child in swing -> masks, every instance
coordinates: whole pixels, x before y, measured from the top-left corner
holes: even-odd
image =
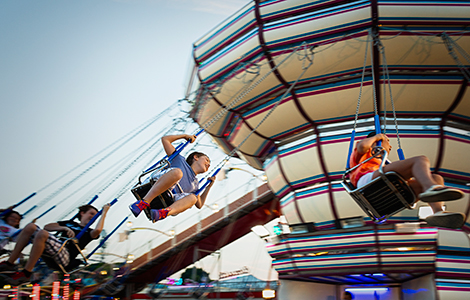
[[[210,166],[210,160],[207,155],[200,152],[193,152],[185,159],[181,155],[177,155],[170,163],[170,167],[164,170],[157,171],[151,174],[151,178],[156,182],[142,200],[135,201],[129,208],[136,218],[144,209],[149,208],[153,199],[167,190],[174,190],[174,203],[167,208],[159,209],[151,209],[150,213],[152,222],[164,219],[168,216],[176,215],[190,208],[194,205],[200,209],[204,206],[205,201],[209,191],[214,182],[214,177],[207,178],[210,182],[204,191],[200,196],[195,194],[198,189],[198,180],[195,175],[207,172]],[[181,134],[179,135],[171,135],[165,136],[161,139],[165,153],[169,156],[175,152],[175,148],[171,143],[184,138],[192,143],[196,140],[196,135]],[[182,190],[175,189],[178,183]]]
[[[4,213],[4,216],[0,220],[0,254],[8,253],[4,248],[8,243],[10,239],[16,240],[19,229],[20,221],[22,217],[17,211],[9,209],[1,209],[0,213]]]
[[[44,253],[50,256],[54,256],[55,261],[68,269],[71,264],[75,263],[75,259],[79,252],[74,244],[69,241],[59,254],[58,250],[62,247],[63,242],[48,232],[55,231],[60,232],[64,238],[74,238],[89,223],[99,211],[92,205],[84,205],[79,208],[78,218],[80,223],[70,220],[56,222],[47,224],[41,229],[33,223],[26,225],[19,235],[15,246],[8,260],[4,261],[0,263],[0,272],[14,272],[10,274],[0,274],[0,280],[5,284],[16,286],[30,281],[30,277],[33,269],[38,260]],[[82,249],[94,239],[97,239],[103,229],[105,217],[111,205],[106,203],[103,207],[102,214],[95,229],[88,228],[78,240],[78,246]],[[16,267],[14,263],[24,249],[31,241],[32,246],[29,258],[23,270],[15,272]]]
[[[465,214],[443,211],[443,201],[449,201],[461,199],[464,194],[460,190],[444,186],[444,179],[439,175],[430,173],[430,163],[427,157],[423,156],[417,156],[411,158],[386,164],[383,168],[384,173],[389,171],[393,171],[401,175],[408,183],[414,192],[418,200],[429,203],[432,209],[434,214],[426,218],[428,225],[440,227],[455,228],[459,228],[465,223]],[[371,132],[365,139],[357,143],[355,148],[350,157],[350,164],[351,168],[359,164],[373,155],[372,152],[378,141],[382,141],[382,147],[390,154],[391,148],[388,137],[384,134],[378,134]],[[350,179],[352,184],[359,188],[370,182],[371,180],[380,176],[378,170],[382,160],[381,158],[375,158],[365,163],[350,174]]]

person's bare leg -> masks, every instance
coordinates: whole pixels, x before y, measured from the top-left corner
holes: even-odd
[[[36,231],[37,227],[34,223],[28,223],[30,224],[26,225],[18,236],[18,238],[14,248],[11,253],[10,258],[9,256],[8,262],[13,264],[20,255],[24,248],[28,245],[32,235]]]
[[[384,172],[394,171],[401,175],[405,180],[407,180],[414,177],[421,186],[423,191],[425,191],[434,185],[439,185],[434,179],[430,171],[430,162],[426,156],[417,156],[411,158],[399,161],[393,162],[383,167]],[[379,176],[379,172],[375,171],[372,178],[375,178]]]
[[[170,207],[171,209],[168,214],[169,215],[174,215],[182,212],[190,208],[196,203],[197,199],[197,197],[193,194],[191,194],[179,200],[174,202]]]
[[[408,181],[409,186],[411,187],[417,198],[417,200],[420,200],[418,195],[425,191],[422,187],[417,180],[412,179]],[[443,211],[443,208],[444,202],[428,202],[434,213],[441,211]],[[437,174],[431,174],[432,177],[434,182],[439,185],[444,185],[444,181],[443,177]]]
[[[437,227],[454,228],[459,228],[464,225],[465,219],[465,215],[461,213],[457,212],[445,212],[443,209],[444,202],[429,202],[428,203],[432,209],[433,214],[429,216],[425,219],[428,225]],[[409,185],[413,190],[416,195],[418,200],[419,194],[423,192],[423,187],[413,178],[408,181]],[[436,174],[432,174],[433,180],[439,185],[444,185],[444,180],[441,175]]]
[[[169,171],[165,174],[160,177],[157,181],[151,188],[148,193],[144,196],[142,200],[147,203],[150,204],[153,199],[162,193],[170,188],[177,182],[182,178],[183,174],[181,170],[177,168],[176,168]]]
[[[30,256],[24,268],[26,270],[30,272],[32,271],[35,265],[43,253],[45,246],[46,241],[49,236],[49,232],[45,230],[40,230],[36,235],[33,241],[33,245],[30,254]]]

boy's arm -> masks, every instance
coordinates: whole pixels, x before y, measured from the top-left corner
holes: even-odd
[[[102,213],[97,225],[95,229],[93,229],[90,233],[91,237],[94,239],[98,238],[102,231],[104,226],[104,221],[108,211],[111,206],[109,203],[107,204],[105,204],[102,209]]]
[[[162,144],[167,155],[169,156],[175,152],[175,148],[172,144],[172,142],[173,142],[180,139],[184,139],[188,140],[192,143],[195,141],[196,137],[195,135],[181,134],[179,135],[171,135],[165,136],[161,138]]]
[[[364,139],[357,143],[356,148],[356,156],[353,160],[357,161],[357,158],[362,156],[367,153],[372,146],[377,142],[382,140],[386,137],[385,136],[384,134],[378,134],[374,136],[369,138]]]
[[[208,178],[208,180],[210,180],[210,182],[206,187],[203,193],[199,196],[197,196],[197,200],[195,204],[195,206],[199,209],[201,209],[203,207],[206,200],[206,198],[212,185],[214,184],[215,180],[215,176],[213,176]]]
[[[58,224],[60,223],[54,222],[56,223],[51,223],[47,224],[44,226],[44,230],[51,232],[54,231],[62,231],[66,232],[67,236],[70,238],[76,237],[75,236],[75,234],[73,230],[66,226],[62,226]]]

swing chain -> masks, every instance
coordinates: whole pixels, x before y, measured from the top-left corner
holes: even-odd
[[[274,105],[256,126],[250,132],[244,139],[244,140],[233,149],[215,168],[216,169],[220,168],[235,154],[248,139],[264,122],[282,102],[282,101],[292,90],[305,73],[310,67],[313,63],[313,57],[311,59],[307,58],[310,62],[303,70],[296,80],[295,80]],[[314,47],[310,47],[310,50],[313,56],[313,50]]]
[[[441,36],[442,40],[443,40],[446,47],[450,56],[452,57],[457,64],[462,73],[462,74],[469,83],[470,81],[470,73],[460,60],[456,54],[454,50],[454,46],[452,45],[457,45],[448,35],[445,31]]]
[[[374,107],[374,111],[375,115],[378,115],[377,98],[375,87],[375,75],[374,66],[373,59],[374,61],[373,54],[373,47],[378,45],[377,40],[378,42],[378,33],[374,33],[371,28],[369,31],[372,38],[373,43],[370,44],[371,58],[371,65],[372,79],[373,101]]]
[[[272,69],[264,75],[257,81],[254,83],[247,89],[240,94],[232,101],[228,105],[224,107],[212,118],[201,126],[201,128],[206,130],[211,127],[214,123],[220,119],[231,109],[242,99],[248,94],[272,73],[276,70],[295,53],[300,49],[306,44],[305,42],[293,49],[291,53],[286,57],[278,64],[276,64]]]
[[[357,127],[357,123],[358,119],[360,106],[362,95],[363,86],[365,74],[366,66],[367,62],[367,58],[369,42],[369,38],[367,38],[363,66],[362,70],[361,81],[359,90],[359,94],[357,102],[356,112],[355,115],[354,126],[353,130],[355,131]]]
[[[386,58],[385,53],[385,48],[380,40],[379,41],[379,48],[380,52],[382,55],[383,64],[384,68],[384,125],[384,135],[386,132],[386,111],[385,107],[386,99],[386,92],[385,81],[388,86],[394,121],[396,132],[397,137],[398,149],[402,149],[401,146],[401,141],[399,135],[398,125],[395,107],[392,92],[391,84],[390,75]]]

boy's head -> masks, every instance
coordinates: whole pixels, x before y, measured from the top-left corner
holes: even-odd
[[[93,217],[93,216],[97,214],[98,213],[98,209],[95,207],[91,205],[87,204],[87,205],[80,206],[79,209],[78,219],[82,222],[82,218],[87,224]]]
[[[22,218],[22,217],[17,211],[11,210],[10,211],[6,213],[3,217],[5,223],[15,228],[19,228],[20,222],[20,221]]]
[[[207,172],[210,166],[210,161],[209,157],[205,154],[200,152],[193,152],[186,157],[186,161],[191,167],[197,175],[198,174],[206,172]]]

